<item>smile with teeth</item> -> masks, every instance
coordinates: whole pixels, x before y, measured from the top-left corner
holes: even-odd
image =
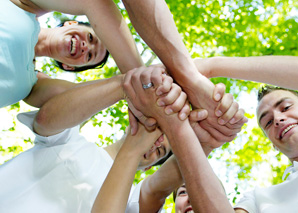
[[[184,213],[193,213],[195,212],[191,209],[192,210],[188,210]]]
[[[297,124],[293,124],[284,129],[282,133],[281,132],[281,137],[279,138],[281,138],[289,131],[294,127],[298,125]]]
[[[74,38],[72,38],[71,41],[71,52],[70,52],[72,55],[76,53],[76,48],[77,40]]]

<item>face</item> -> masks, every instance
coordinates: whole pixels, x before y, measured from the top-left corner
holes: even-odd
[[[97,37],[91,27],[80,25],[76,22],[66,22],[64,26],[59,28],[54,28],[55,32],[50,43],[50,50],[52,54],[52,57],[59,61],[63,64],[67,70],[71,70],[72,67],[77,67],[96,64],[103,60],[106,53],[106,49],[99,39]]]
[[[168,141],[166,137],[164,137],[164,139],[161,143],[159,142],[155,142],[155,143],[151,148],[151,149],[146,152],[143,156],[143,159],[140,161],[138,169],[142,169],[145,170],[148,168],[149,168],[161,159],[165,157],[169,154],[170,150],[170,146]]]
[[[175,212],[178,213],[193,213],[192,207],[190,203],[185,185],[182,185],[177,191],[177,193],[175,201]]]
[[[260,126],[276,148],[286,155],[289,159],[293,160],[298,158],[298,130],[297,126],[298,122],[298,97],[294,94],[288,91],[280,90],[275,91],[271,92],[263,97],[260,102],[257,111],[257,115],[258,121]]]

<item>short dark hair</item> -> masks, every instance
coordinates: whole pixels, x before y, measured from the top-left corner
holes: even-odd
[[[260,102],[263,97],[268,94],[272,92],[277,90],[281,90],[288,91],[296,95],[297,96],[298,96],[298,92],[296,90],[292,90],[276,86],[270,85],[265,85],[261,87],[258,91],[258,102]]]
[[[153,165],[152,166],[162,165],[169,157],[173,154],[171,150],[167,155],[158,161]]]
[[[55,61],[55,65],[61,69],[66,71],[73,72],[78,72],[85,71],[85,70],[97,68],[98,69],[102,68],[106,63],[108,59],[109,55],[108,49],[107,51],[106,49],[106,53],[103,59],[103,60],[96,64],[92,65],[88,65],[80,67],[74,67],[74,70],[67,70],[63,68],[62,63],[56,60]],[[83,22],[77,21],[79,25],[83,25],[89,27],[91,27],[90,23],[86,22]],[[71,20],[66,20],[62,22],[56,27],[60,27],[64,26],[65,22],[69,21]]]

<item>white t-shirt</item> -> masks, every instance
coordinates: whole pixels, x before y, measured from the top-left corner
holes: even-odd
[[[280,184],[276,185],[266,188],[261,188],[257,187],[252,191],[245,193],[244,196],[237,204],[234,208],[240,208],[244,209],[250,213],[298,213],[298,163],[294,161],[293,167],[291,167],[292,173],[288,176],[287,180]]]
[[[90,213],[94,201],[113,163],[113,159],[110,156],[103,148],[99,148],[96,144],[88,142],[85,138],[79,135],[79,125],[52,136],[44,137],[36,134],[35,145],[34,147],[0,166],[0,212],[11,213]],[[33,119],[37,113],[35,112],[18,114],[18,119],[32,130]]]

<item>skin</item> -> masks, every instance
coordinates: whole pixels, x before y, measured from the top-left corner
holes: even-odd
[[[296,72],[298,65],[297,56],[259,56],[255,57],[217,57],[202,59],[194,59],[198,71],[205,76],[209,78],[216,77],[226,77],[254,81],[270,84],[290,89],[298,89],[296,80],[298,77],[298,73]]]
[[[106,49],[91,27],[80,25],[75,21],[66,21],[63,27],[51,28],[41,28],[37,43],[35,47],[35,56],[47,56],[53,58],[58,61],[62,62],[63,67],[68,70],[72,70],[77,67],[88,65],[93,65],[98,63],[103,60],[106,53]],[[75,42],[71,42],[73,38]],[[72,45],[77,48],[72,48]]]
[[[206,78],[197,72],[194,64],[189,55],[187,50],[182,41],[176,28],[170,12],[165,2],[156,0],[151,0],[143,2],[132,0],[124,0],[123,2],[127,10],[133,25],[144,40],[159,57],[174,78],[182,87],[187,94],[194,108],[203,108],[208,110],[208,117],[201,124],[217,139],[225,141],[229,140],[234,136],[228,135],[231,128],[230,126],[222,125],[217,122],[219,115],[214,114],[214,110],[218,103],[212,99],[212,92],[215,86]],[[49,11],[57,11],[77,15],[86,15],[95,32],[107,48],[115,60],[122,73],[133,68],[140,67],[142,64],[132,37],[127,26],[115,4],[112,0],[86,0],[83,4],[78,0],[72,0],[70,5],[69,0],[54,0],[50,2],[45,0],[11,0],[18,6],[26,10],[40,15]],[[218,138],[221,133],[226,134],[226,137]],[[203,99],[207,101],[200,102]]]
[[[192,129],[190,122],[187,120],[182,121],[178,119],[177,114],[172,115],[168,115],[165,113],[164,106],[160,107],[156,103],[158,99],[155,92],[159,89],[150,88],[144,90],[140,81],[143,78],[141,73],[146,72],[140,68],[134,72],[132,76],[128,74],[124,81],[127,93],[130,98],[135,98],[138,102],[137,107],[141,108],[143,113],[147,116],[156,118],[160,126],[169,138],[169,141],[176,158],[172,157],[155,173],[151,176],[145,179],[141,187],[140,202],[140,212],[156,212],[161,206],[167,196],[177,187],[182,184],[183,179],[189,184],[192,180],[201,176],[206,172],[213,172],[206,158],[209,150],[204,150],[201,146],[195,134]],[[215,180],[207,186],[215,189],[218,187],[221,191],[220,192],[211,190],[211,193],[204,192],[205,199],[208,200],[216,195],[218,198],[223,200],[225,204],[229,204],[222,189],[222,187],[218,181],[217,177],[214,174],[209,176]],[[199,162],[203,161],[203,164],[196,167],[203,168],[204,171],[190,173],[191,167],[185,162],[197,162],[197,158],[201,159]],[[224,206],[224,204],[215,208],[214,206],[208,206],[208,211],[211,212],[216,209],[225,210],[233,210],[231,206]],[[205,184],[211,179],[205,175],[203,178]],[[200,208],[201,204],[197,203],[196,208]],[[217,143],[212,145],[217,147]],[[194,189],[191,194],[195,194]],[[204,139],[208,139],[207,135]],[[178,141],[184,141],[182,143]]]
[[[298,118],[297,114],[298,108],[298,97],[291,92],[282,90],[276,90],[264,96],[261,100],[257,109],[257,116],[260,126],[272,143],[275,148],[287,156],[292,162],[298,160],[298,150],[297,143],[298,139],[297,128]],[[289,127],[293,124],[293,128]],[[290,129],[286,130],[288,126]]]
[[[156,147],[154,143],[162,133],[157,129],[149,134],[141,124],[136,135],[132,136],[130,132],[128,134],[125,140],[121,145],[120,149],[116,156],[115,160],[112,167],[99,192],[92,209],[92,212],[122,212],[121,210],[126,208],[128,198],[131,186],[133,182],[136,170],[140,169],[151,168],[151,166],[159,160],[167,155],[170,149],[169,143],[166,138],[162,143],[160,147]],[[163,150],[163,146],[165,151],[166,152],[161,151],[159,154],[158,149]],[[144,157],[144,153],[147,153],[146,157]],[[115,205],[115,200],[117,200],[117,205]],[[122,178],[118,179],[120,175]]]
[[[175,212],[178,213],[182,213],[189,212],[193,213],[191,204],[190,203],[186,187],[184,186],[186,185],[182,185],[182,186],[178,188],[177,193],[177,195],[175,201]]]

